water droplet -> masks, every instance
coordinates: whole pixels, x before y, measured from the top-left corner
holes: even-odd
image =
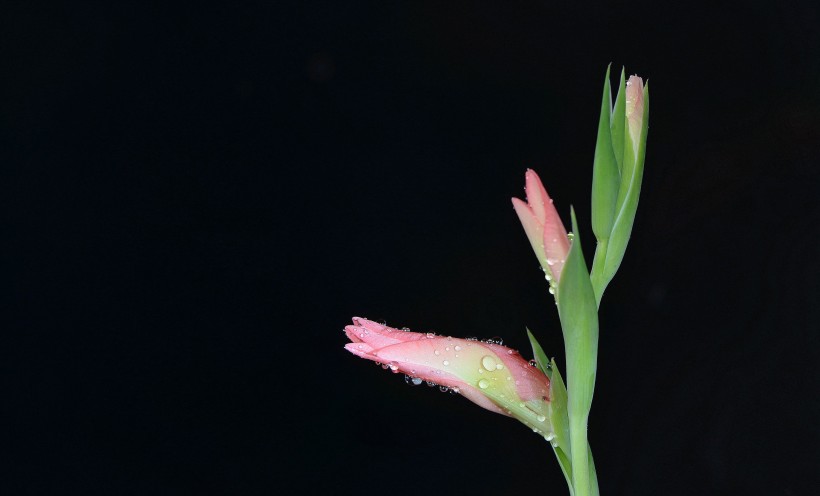
[[[486,379],[480,379],[478,382],[478,384],[479,388],[484,389],[488,388],[490,384],[490,382]]]
[[[432,339],[435,338],[435,334],[431,332],[427,332],[426,335],[426,336],[428,339]]]
[[[398,373],[398,368],[399,370],[398,363],[396,362],[390,362],[389,361],[388,366],[393,373]]]
[[[457,387],[453,387],[451,388],[450,389],[450,393],[456,394],[460,394],[460,389]]]
[[[459,351],[461,350],[461,346],[457,345],[455,346],[454,347],[454,351],[458,352]]]
[[[551,259],[547,259],[547,263],[549,266],[553,266],[556,263],[555,260]]]
[[[442,392],[448,392],[449,390],[449,388],[445,386],[439,386],[439,390]]]
[[[546,416],[540,415],[539,415],[536,417],[539,422],[544,422],[546,420]]]
[[[548,290],[550,294],[555,294],[555,291],[554,287],[550,286]]]
[[[435,348],[434,353],[436,356],[440,355],[440,352],[437,348],[436,350]]]
[[[537,361],[533,359],[531,360],[529,360],[528,365],[532,367],[537,367],[538,365]]]
[[[466,340],[469,341],[478,341],[478,338],[474,337],[467,337]]]
[[[499,363],[497,364],[496,365],[496,370],[502,370],[504,368],[503,364]]]
[[[428,387],[432,387],[437,386],[437,384],[431,381],[425,381],[425,382]]]
[[[450,347],[449,346],[445,348],[445,351],[450,351]]]
[[[571,241],[573,240],[575,236],[573,232],[569,232],[567,235],[568,239]]]
[[[545,436],[545,440],[549,441],[553,441],[555,439],[555,435],[554,433],[550,433]],[[557,446],[557,443],[556,444]]]
[[[486,355],[482,358],[481,362],[482,366],[488,371],[492,371],[496,369],[496,361],[492,356]]]
[[[512,379],[511,376],[507,376],[506,380],[509,381],[513,380]]]
[[[551,278],[550,274],[546,273],[545,276],[546,281],[551,282]]]
[[[450,362],[447,360],[445,360],[441,363],[445,366],[448,366]]]
[[[558,442],[556,441],[552,441],[551,444],[551,446],[555,448],[558,447]]]
[[[404,377],[405,383],[415,386],[419,385],[423,382],[421,378],[415,377],[413,377],[409,375],[405,375]]]

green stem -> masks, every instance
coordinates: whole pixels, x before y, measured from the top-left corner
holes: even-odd
[[[591,496],[599,496],[599,491],[598,484],[597,475],[591,449],[589,446],[589,457],[590,479],[590,492]]]
[[[589,447],[587,437],[587,415],[579,415],[575,416],[571,414],[569,419],[570,427],[570,439],[572,455],[572,473],[574,493],[575,496],[590,496],[592,483],[590,479],[589,465],[590,455]]]

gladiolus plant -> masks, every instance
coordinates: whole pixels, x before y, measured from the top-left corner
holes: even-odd
[[[400,330],[362,318],[353,318],[353,324],[345,327],[348,351],[394,372],[404,374],[409,382],[433,384],[461,395],[485,409],[517,419],[550,443],[573,496],[597,496],[599,492],[597,478],[587,434],[587,423],[596,380],[599,323],[598,310],[604,291],[620,267],[633,226],[642,180],[648,125],[649,93],[641,78],[632,75],[627,81],[622,70],[617,94],[613,105],[607,69],[604,85],[593,164],[591,225],[597,242],[591,271],[584,259],[575,211],[570,209],[572,231],[568,233],[539,176],[530,169],[525,174],[526,201],[513,197],[513,206],[549,284],[548,290],[555,298],[564,338],[566,384],[553,358],[549,359],[531,332],[527,331],[535,359],[529,362],[518,352],[493,341],[481,341]]]

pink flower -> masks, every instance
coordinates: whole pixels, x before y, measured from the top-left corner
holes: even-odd
[[[540,179],[533,170],[528,169],[526,173],[526,183],[525,190],[527,197],[527,203],[517,198],[513,198],[512,202],[534,251],[549,281],[557,285],[570,247],[569,238],[560,218]]]
[[[633,145],[634,155],[637,158],[641,137],[644,114],[644,85],[642,79],[636,75],[631,75],[626,84],[626,115],[629,133]]]
[[[553,436],[549,416],[549,379],[538,369],[522,358],[518,352],[507,347],[492,343],[398,330],[366,319],[353,317],[353,325],[346,326],[345,333],[352,342],[345,345],[347,350],[358,356],[381,364],[395,373],[401,372],[413,378],[413,382],[418,383],[422,380],[437,384],[460,394],[478,405],[491,411],[516,418],[537,432],[551,440]]]

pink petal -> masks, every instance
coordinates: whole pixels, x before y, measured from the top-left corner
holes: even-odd
[[[531,169],[527,169],[525,176],[525,190],[527,197],[527,201],[536,217],[543,224],[546,217],[546,203],[553,203],[537,174]]]
[[[426,338],[426,334],[403,331],[362,318],[354,317],[353,319],[354,325],[349,325],[345,327],[345,332],[350,339],[355,342],[366,342],[375,348],[379,348],[408,341],[412,341]]]
[[[529,168],[525,174],[526,180],[527,204],[513,197],[513,205],[536,255],[545,270],[549,270],[554,279],[558,281],[569,250],[569,242],[565,228],[552,201],[537,174]]]
[[[376,357],[372,354],[373,348],[366,344],[362,343],[345,343],[345,349],[358,356],[366,359],[376,361]]]
[[[500,358],[515,381],[517,395],[524,401],[541,400],[545,399],[549,401],[549,379],[536,367],[530,365],[518,352],[507,347],[488,343],[486,346],[490,349]]]

